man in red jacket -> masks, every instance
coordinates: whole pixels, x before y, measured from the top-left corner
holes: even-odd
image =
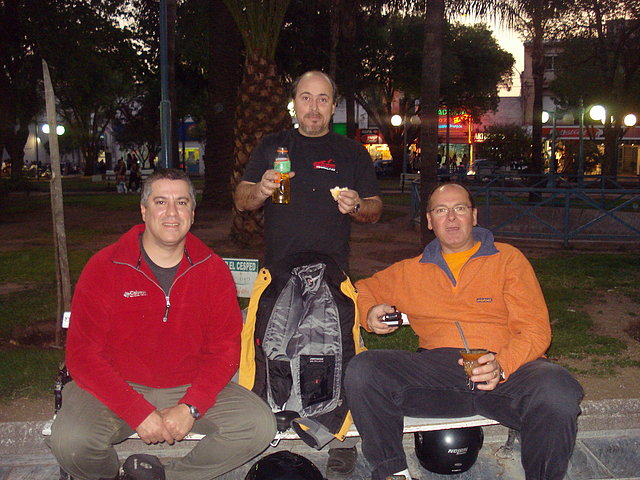
[[[398,262],[357,284],[361,324],[367,331],[385,335],[397,329],[383,322],[383,315],[394,311],[392,305],[407,315],[411,327],[419,338],[419,351],[369,350],[353,358],[348,366],[345,381],[348,403],[362,440],[363,453],[373,468],[372,480],[404,480],[410,478],[402,442],[403,416],[453,418],[480,414],[520,431],[522,452],[521,459],[527,480],[560,480],[564,478],[576,439],[576,423],[583,391],[577,381],[563,368],[543,358],[551,339],[551,330],[545,301],[533,268],[521,252],[511,245],[495,242],[490,231],[477,226],[477,213],[471,193],[460,184],[449,183],[435,189],[428,202],[427,220],[436,237],[420,256]],[[480,357],[471,377],[467,378],[459,352],[464,346],[455,322],[461,325],[470,348],[485,348],[489,352]]]
[[[195,194],[188,175],[176,170],[159,170],[148,178],[142,191],[141,210],[144,225],[135,226],[115,243],[95,254],[84,268],[75,290],[65,361],[73,380],[63,391],[63,405],[53,424],[50,445],[61,467],[75,479],[92,480],[117,478],[120,466],[114,446],[135,432],[148,444],[180,442],[190,431],[206,435],[189,454],[163,466],[153,457],[150,466],[161,468],[159,478],[182,480],[209,480],[242,465],[265,449],[276,433],[273,414],[258,396],[230,381],[238,367],[242,321],[233,280],[224,261],[189,231],[194,220]],[[136,478],[135,469],[148,463],[149,457],[131,463],[128,474]]]

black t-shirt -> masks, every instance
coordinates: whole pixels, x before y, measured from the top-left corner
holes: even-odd
[[[331,256],[344,271],[348,272],[349,239],[351,228],[351,217],[340,213],[330,191],[334,186],[345,187],[357,191],[361,199],[380,195],[380,193],[371,159],[365,148],[357,142],[332,132],[320,137],[306,137],[294,129],[266,136],[253,151],[242,180],[254,183],[259,183],[265,170],[272,168],[277,149],[282,146],[288,148],[292,171],[296,174],[291,180],[291,200],[289,204],[273,204],[269,198],[265,203],[265,263],[268,268],[293,253],[312,251]]]

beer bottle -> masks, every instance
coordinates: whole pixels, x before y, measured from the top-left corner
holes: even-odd
[[[284,147],[279,147],[276,156],[274,163],[274,170],[280,175],[279,186],[273,193],[272,198],[272,203],[283,204],[288,204],[290,201],[290,180],[289,173],[291,169],[291,163],[288,154],[288,149]]]

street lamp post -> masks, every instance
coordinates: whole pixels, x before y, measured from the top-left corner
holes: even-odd
[[[583,100],[584,99],[580,98],[580,120],[579,143],[578,170],[578,183],[581,188],[583,186],[584,178],[584,131],[584,105]]]
[[[160,107],[161,141],[160,163],[162,167],[169,168],[173,166],[171,142],[171,103],[169,97],[169,72],[168,45],[167,4],[166,0],[159,0],[159,28],[160,62],[161,98]]]
[[[601,105],[594,105],[589,109],[589,114],[592,119],[597,121],[601,121],[603,125],[606,123],[607,117],[607,112],[605,107]],[[620,146],[619,144],[624,136],[624,129],[621,129],[620,134],[615,136],[615,143],[613,155],[613,160],[616,172],[617,174],[617,166],[619,155],[619,150]],[[637,118],[635,114],[629,113],[622,120],[623,126],[629,128],[635,126],[637,122]],[[614,121],[614,117],[610,118],[612,124]]]
[[[38,124],[36,121],[35,126],[34,139],[35,147],[36,169],[36,179],[38,178],[39,158],[39,141],[38,128]]]
[[[407,173],[407,166],[408,162],[407,155],[407,134],[408,126],[407,121],[407,117],[405,114],[403,121],[403,164],[402,171],[403,173]]]
[[[548,122],[550,116],[552,119],[552,128],[551,151],[551,155],[549,161],[549,181],[548,183],[551,188],[555,188],[556,162],[556,152],[557,112],[557,106],[554,105],[554,109],[552,113],[544,111],[542,113],[542,122],[544,123]]]
[[[403,160],[402,173],[407,173],[407,166],[408,162],[407,157],[407,116],[401,116],[397,114],[391,117],[391,123],[393,126],[398,127],[402,124],[403,126]]]

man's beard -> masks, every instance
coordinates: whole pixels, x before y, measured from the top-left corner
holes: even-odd
[[[299,124],[299,129],[304,133],[310,136],[316,136],[322,134],[326,132],[329,124],[323,123],[312,124],[301,122]]]

